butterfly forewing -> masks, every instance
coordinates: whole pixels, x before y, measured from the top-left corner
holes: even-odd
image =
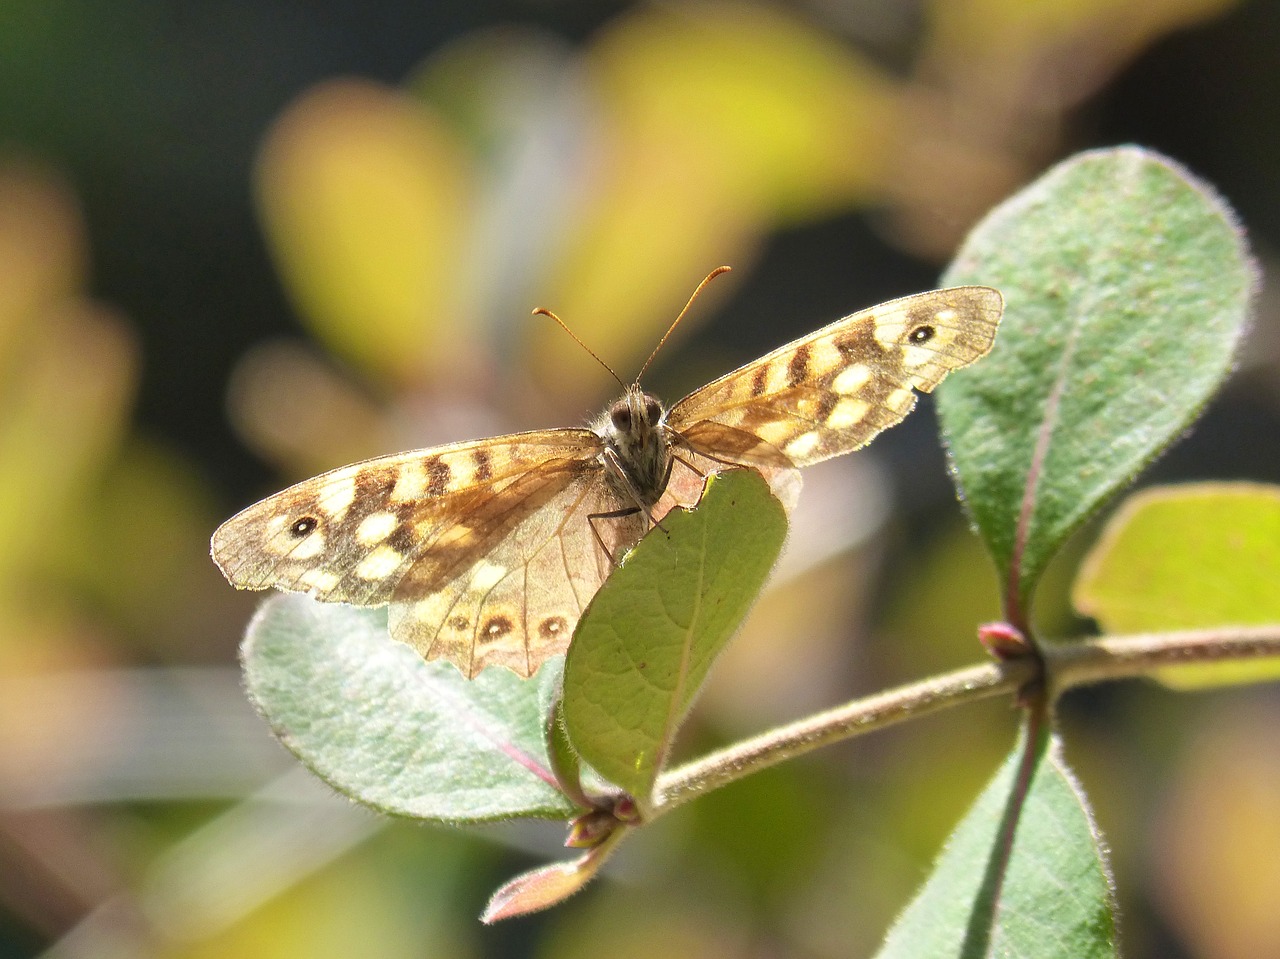
[[[747,465],[804,466],[862,447],[882,430],[899,422],[915,406],[915,389],[930,391],[951,371],[967,365],[990,351],[1004,304],[998,291],[983,287],[958,287],[903,298],[851,315],[779,349],[690,394],[673,407],[666,423],[694,450]]]
[[[213,558],[230,582],[243,589],[273,588],[309,593],[320,600],[380,606],[396,599],[402,610],[414,605],[405,595],[409,589],[444,590],[496,550],[510,551],[530,516],[556,503],[571,485],[586,490],[599,475],[600,437],[587,429],[541,431],[382,457],[335,470],[289,488],[246,509],[217,529],[212,540]],[[424,617],[413,616],[403,638],[426,651]],[[573,551],[577,560],[608,564],[575,544]],[[521,557],[504,555],[503,570],[518,570]],[[458,667],[468,670],[474,656],[458,652]],[[507,640],[522,639],[515,630]]]

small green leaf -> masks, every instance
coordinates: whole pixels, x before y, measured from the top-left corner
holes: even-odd
[[[1073,590],[1072,600],[1079,612],[1094,617],[1109,634],[1280,623],[1280,487],[1246,483],[1206,483],[1149,489],[1130,498],[1111,520],[1085,561]],[[1280,659],[1258,661],[1196,664],[1163,670],[1159,678],[1173,686],[1194,687],[1280,678]]]
[[[266,601],[250,625],[241,651],[248,693],[284,744],[309,768],[336,789],[385,813],[456,822],[479,822],[515,816],[565,816],[575,808],[555,787],[544,741],[544,686],[556,682],[556,670],[545,667],[534,680],[524,680],[503,669],[490,669],[469,682],[450,663],[429,663],[388,635],[385,611],[321,604],[299,595],[280,595]]]
[[[546,728],[546,739],[551,769],[560,790],[580,808],[589,809],[593,807],[592,800],[583,786],[580,759],[568,737],[563,716],[563,699],[558,696],[547,711]]]
[[[1032,957],[1045,959],[1116,959],[1113,887],[1099,837],[1095,834],[1083,794],[1060,760],[1058,743],[1043,737],[1020,807],[1017,776],[1025,756],[1019,745],[951,835],[928,880],[889,933],[877,959]],[[1011,845],[1004,839],[1013,830]]]
[[[980,283],[999,287],[1006,299],[1005,321],[990,357],[955,376],[939,394],[940,417],[950,440],[952,460],[969,509],[1000,569],[1008,618],[1025,627],[1027,602],[1042,571],[1067,536],[1186,428],[1226,376],[1249,309],[1256,274],[1233,214],[1212,191],[1162,156],[1130,146],[1087,153],[1064,162],[991,213],[975,230],[945,278],[947,284]]]
[[[712,476],[697,509],[673,511],[644,539],[600,589],[580,622],[565,662],[564,716],[571,741],[597,772],[635,797],[643,809],[649,800],[655,778],[667,760],[676,731],[714,659],[736,629],[755,600],[779,554],[786,532],[785,514],[762,477],[754,470],[734,470]]]

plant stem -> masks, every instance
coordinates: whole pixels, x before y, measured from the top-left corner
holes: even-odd
[[[1033,656],[971,667],[864,698],[764,733],[662,774],[658,780],[650,820],[697,796],[814,749],[950,707],[1017,691],[1040,674],[1039,664]],[[1280,625],[1271,625],[1103,637],[1041,644],[1051,701],[1072,687],[1095,682],[1142,676],[1169,665],[1280,657]]]
[[[1157,669],[1174,665],[1200,664],[1228,660],[1244,660],[1280,656],[1280,624],[1250,627],[1221,627],[1210,629],[1098,637],[1086,640],[1043,643],[1042,650],[1048,663],[1047,670],[1054,698],[1069,688],[1094,682],[1148,675]]]
[[[814,749],[955,705],[1015,691],[1038,674],[1035,660],[1028,658],[970,667],[845,704],[741,742],[661,775],[655,791],[656,798],[648,818],[653,818],[705,792]]]

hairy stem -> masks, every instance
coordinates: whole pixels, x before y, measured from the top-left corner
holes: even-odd
[[[933,712],[1001,694],[1015,693],[1042,674],[1039,662],[1030,656],[963,669],[845,704],[744,741],[662,774],[658,779],[651,819],[699,795],[817,748]],[[1050,701],[1074,686],[1140,676],[1171,665],[1280,656],[1280,624],[1257,627],[1226,627],[1215,629],[1103,637],[1044,644],[1041,648]]]
[[[656,786],[656,799],[649,818],[664,813],[698,795],[817,748],[948,707],[1014,691],[1037,675],[1037,664],[1030,658],[971,667],[848,703],[744,741],[661,775]]]
[[[1054,697],[1072,687],[1096,682],[1148,675],[1158,669],[1172,665],[1201,664],[1227,660],[1242,660],[1280,656],[1280,624],[1250,627],[1227,627],[1159,633],[1106,636],[1080,641],[1063,641],[1046,644],[1042,651],[1049,665],[1047,670]]]

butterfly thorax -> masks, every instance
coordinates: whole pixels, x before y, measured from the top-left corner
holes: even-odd
[[[621,492],[639,501],[638,505],[646,508],[656,503],[664,491],[669,473],[671,452],[664,420],[667,413],[659,400],[635,384],[627,388],[625,394],[611,405],[595,424],[595,431],[603,438],[606,449],[606,462],[621,475],[616,477],[624,488]]]

